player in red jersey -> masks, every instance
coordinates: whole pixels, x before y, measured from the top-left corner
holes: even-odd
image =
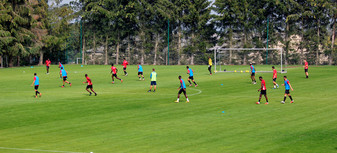
[[[261,88],[257,90],[262,92],[260,92],[259,101],[255,103],[257,104],[260,104],[260,102],[262,95],[264,95],[266,99],[266,103],[264,104],[269,104],[268,101],[266,89],[266,85],[264,80],[263,79],[261,75],[259,78],[259,79],[261,82]]]
[[[123,64],[123,68],[125,76],[129,75],[128,74],[126,71],[126,70],[128,63],[125,58],[123,58],[124,60],[122,66]]]
[[[305,59],[304,61],[304,65],[305,63],[304,67],[306,78],[308,78],[308,63]]]
[[[279,88],[279,86],[276,82],[277,76],[277,72],[274,66],[272,66],[273,72],[273,79],[272,77],[274,86],[273,90],[274,89]]]
[[[111,66],[112,79],[112,83],[114,83],[114,77],[122,82],[123,82],[123,80],[117,77],[117,75],[118,69],[113,65],[115,64],[111,64],[112,68]]]
[[[46,63],[47,74],[49,74],[49,69],[51,62],[48,58],[45,63]]]
[[[82,82],[85,83],[83,84],[88,83],[87,88],[86,86],[86,90],[90,93],[89,96],[91,96],[93,91],[93,94],[94,92],[96,97],[97,95],[97,94],[93,89],[92,81],[91,80],[88,76],[89,75],[85,74],[86,82]],[[92,92],[89,91],[89,87],[90,88]]]

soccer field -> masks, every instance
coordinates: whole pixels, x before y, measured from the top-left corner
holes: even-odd
[[[114,152],[250,152],[337,152],[337,90],[336,86],[337,78],[337,67],[324,66],[316,67],[309,67],[309,79],[305,79],[303,67],[288,68],[286,74],[278,74],[277,81],[279,85],[283,84],[282,76],[287,75],[294,90],[290,92],[296,103],[291,104],[288,97],[285,104],[280,103],[283,99],[284,89],[283,85],[278,89],[272,89],[272,73],[256,73],[257,85],[251,84],[249,73],[217,73],[210,76],[207,70],[207,66],[190,66],[194,71],[195,80],[199,86],[186,88],[190,103],[185,103],[185,97],[181,94],[180,103],[173,103],[176,99],[179,85],[178,75],[181,75],[188,86],[186,66],[157,66],[143,65],[145,81],[139,81],[137,75],[137,66],[133,65],[127,67],[128,76],[123,76],[122,66],[118,65],[118,75],[124,80],[123,84],[117,80],[111,85],[110,66],[96,65],[90,65],[82,67],[78,65],[65,65],[68,75],[68,80],[74,85],[61,88],[62,81],[59,77],[59,68],[53,64],[50,69],[51,73],[47,76],[44,66],[0,69],[1,90],[0,95],[0,153],[63,152],[109,153]],[[259,94],[258,90],[260,86],[259,76],[263,76],[266,82],[269,105],[256,105]],[[34,71],[40,78],[40,86],[39,90],[42,94],[42,98],[34,98],[34,88],[30,86],[33,80]],[[94,89],[99,96],[89,96],[84,84],[86,72],[92,80]],[[156,68],[157,76],[157,92],[149,92],[151,68]],[[256,70],[266,69],[271,70],[270,66],[263,66],[255,65]],[[237,66],[238,70],[248,70],[250,66]],[[265,102],[264,96],[260,102]]]

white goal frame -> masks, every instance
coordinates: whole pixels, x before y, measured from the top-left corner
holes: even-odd
[[[79,59],[83,60],[81,59],[83,58],[76,58],[76,64],[78,64]]]
[[[220,71],[217,71],[216,67],[217,63],[216,56],[217,58],[217,53],[224,53],[226,51],[267,51],[267,49],[265,48],[219,48],[221,47],[214,49],[214,71],[215,73],[220,72],[236,72],[234,71],[221,71],[221,63],[220,66]],[[281,68],[279,72],[278,70],[278,73],[287,73],[287,70],[283,70],[283,53],[283,49],[281,48],[268,48],[268,50],[276,50],[280,51],[281,60],[280,64]],[[272,71],[255,71],[257,72],[268,73],[272,73]]]

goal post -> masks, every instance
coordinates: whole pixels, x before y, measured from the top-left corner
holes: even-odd
[[[275,66],[275,69],[278,70],[278,73],[287,73],[287,67],[284,61],[284,53],[282,48],[268,48],[268,54],[266,54],[267,50],[266,48],[216,48],[212,51],[214,51],[214,73],[221,72],[249,72],[249,67],[247,67],[250,63],[254,63],[253,64],[257,70],[256,72],[265,73],[271,73],[272,71],[271,66]]]
[[[76,64],[82,63],[82,58],[76,58]],[[79,61],[80,61],[80,62],[79,63]]]

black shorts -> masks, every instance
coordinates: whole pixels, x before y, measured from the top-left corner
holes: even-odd
[[[34,89],[37,90],[38,90],[39,86],[40,85],[35,85]]]
[[[308,72],[308,69],[304,69],[305,72]]]
[[[251,73],[251,76],[255,76],[255,73]]]
[[[46,66],[47,69],[49,69],[49,66]]]
[[[189,76],[189,79],[194,80],[194,77],[193,76]]]
[[[156,85],[156,81],[151,81],[151,85]]]
[[[289,90],[285,90],[285,94],[290,94],[290,91]]]
[[[111,75],[117,78],[117,74],[116,74]]]
[[[266,95],[266,90],[261,90],[260,94],[265,95]]]
[[[86,89],[90,88],[91,89],[94,87],[91,85],[87,85]]]
[[[126,67],[123,67],[123,70],[126,70]]]
[[[143,75],[143,72],[138,72],[138,75]]]
[[[67,80],[67,76],[63,76],[63,81],[66,81]]]
[[[273,78],[273,81],[276,82],[276,79],[278,78]]]
[[[181,88],[178,93],[181,94],[182,93],[186,94],[186,89],[183,89]]]

